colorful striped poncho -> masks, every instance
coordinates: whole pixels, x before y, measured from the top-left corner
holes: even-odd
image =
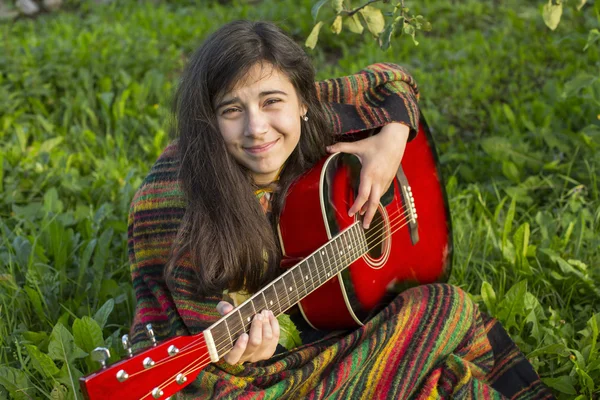
[[[329,398],[367,399],[382,398],[495,398],[540,399],[552,398],[551,394],[541,383],[534,370],[497,322],[482,315],[467,295],[458,288],[443,283],[416,287],[404,292],[360,329],[318,335],[294,350],[279,352],[269,360],[233,366],[222,361],[209,365],[178,397],[191,399],[220,398],[243,399],[306,398],[316,399]],[[184,194],[177,180],[178,162],[177,144],[173,143],[165,149],[140,187],[132,202],[129,219],[129,255],[137,305],[130,336],[135,349],[150,345],[143,326],[151,322],[158,339],[198,333],[221,318],[215,307],[222,297],[199,297],[194,289],[193,273],[179,275],[174,291],[167,289],[163,271],[187,205]],[[418,90],[412,77],[402,68],[392,64],[374,64],[354,75],[317,83],[317,91],[334,133],[338,135],[375,129],[391,122],[399,122],[410,126],[411,138],[416,132],[419,116],[417,104]],[[191,271],[191,261],[185,256],[178,261],[179,271]]]

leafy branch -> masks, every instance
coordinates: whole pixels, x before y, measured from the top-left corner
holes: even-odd
[[[351,8],[349,0],[318,0],[312,8],[312,14],[315,24],[305,43],[307,47],[312,48],[316,46],[321,29],[326,24],[330,24],[331,31],[335,34],[340,34],[344,26],[350,31],[357,34],[362,34],[366,28],[377,42],[384,51],[390,47],[392,38],[398,34],[410,35],[417,46],[416,33],[420,30],[427,31],[431,30],[431,24],[421,15],[410,14],[410,9],[406,7],[403,0],[369,0],[359,6]],[[325,4],[329,4],[335,15],[319,19],[319,12]],[[375,3],[378,3],[376,8]]]

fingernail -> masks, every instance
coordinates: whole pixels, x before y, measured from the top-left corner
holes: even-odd
[[[349,217],[353,217],[354,213],[353,213],[349,211],[348,214]]]
[[[258,321],[262,320],[263,316],[262,318],[262,314],[258,313],[260,314],[256,314],[255,319],[260,320]]]
[[[275,317],[274,316],[273,312],[269,310],[268,312],[271,317]]]
[[[244,341],[244,342],[248,340],[249,337],[247,333],[243,333],[240,337],[240,340]]]

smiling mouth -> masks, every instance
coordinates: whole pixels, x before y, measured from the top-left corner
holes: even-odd
[[[268,150],[272,147],[277,143],[279,139],[274,140],[274,141],[260,145],[249,147],[243,147],[244,150],[252,154],[256,154],[264,152]]]

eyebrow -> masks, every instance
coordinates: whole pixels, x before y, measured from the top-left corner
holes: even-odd
[[[279,94],[287,96],[289,95],[285,92],[280,90],[267,90],[269,91],[264,91],[259,93],[259,97],[269,96],[270,95],[275,94]],[[235,103],[239,101],[239,97],[236,97],[220,102],[216,107],[217,110],[225,106]]]

